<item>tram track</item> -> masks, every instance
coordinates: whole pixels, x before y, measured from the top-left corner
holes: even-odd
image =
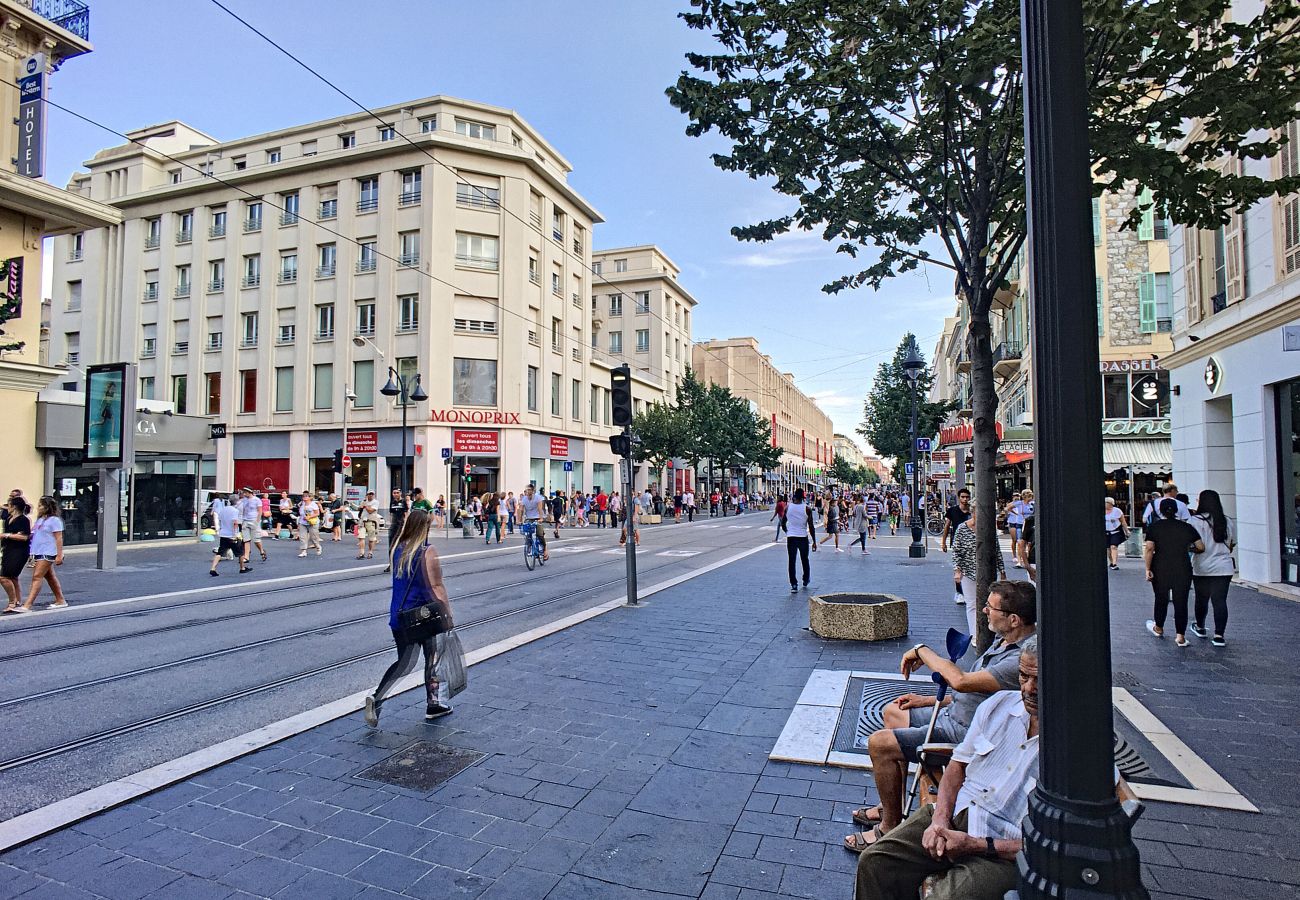
[[[40,749],[0,760],[0,773],[11,771],[199,713],[272,691],[302,681],[392,653],[392,646],[387,644],[380,648],[363,652],[273,680],[186,705]],[[300,632],[177,660],[0,703],[0,708],[83,689],[93,685],[118,681],[296,638],[386,616],[386,611],[323,626],[310,632]],[[623,583],[621,576],[519,607],[502,611],[456,626],[459,631],[473,629]],[[571,575],[611,565],[604,563],[540,575],[461,596],[458,600],[528,585],[541,580]],[[677,565],[681,560],[670,561],[640,569],[644,574]],[[734,542],[710,550],[730,549],[742,542]]]

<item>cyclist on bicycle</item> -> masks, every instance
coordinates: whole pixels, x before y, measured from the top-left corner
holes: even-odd
[[[534,526],[543,551],[543,561],[550,559],[546,544],[544,521],[549,517],[549,506],[545,499],[537,494],[534,486],[531,482],[518,499],[518,503],[516,517],[520,522]]]

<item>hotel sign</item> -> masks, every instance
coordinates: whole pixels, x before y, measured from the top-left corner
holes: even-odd
[[[45,54],[37,53],[23,61],[20,68],[21,74],[18,80],[19,106],[17,121],[19,132],[17,159],[17,170],[20,175],[31,178],[41,178],[43,174],[46,126],[45,103],[47,89]]]
[[[467,410],[443,409],[430,411],[430,421],[437,423],[462,424],[507,425],[521,425],[519,413],[479,410]]]

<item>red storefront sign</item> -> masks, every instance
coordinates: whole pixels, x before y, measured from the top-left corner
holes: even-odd
[[[466,410],[443,409],[430,411],[430,422],[445,423],[508,425],[516,425],[520,424],[519,414],[514,412],[505,412],[478,410]]]
[[[550,450],[550,456],[553,458],[567,458],[569,453],[569,443],[567,438],[563,437],[556,437],[552,436],[549,440]]]
[[[351,455],[376,455],[378,451],[378,431],[348,431],[345,453]]]
[[[969,443],[973,442],[973,424],[966,423],[941,429],[940,434],[940,446]],[[998,421],[995,425],[997,437],[1001,441],[1003,434],[1003,425]]]
[[[499,433],[495,431],[481,430],[454,430],[453,435],[453,452],[457,454],[490,453],[499,453]]]
[[[771,446],[775,448],[778,444],[777,437],[777,417],[774,412],[771,416]]]

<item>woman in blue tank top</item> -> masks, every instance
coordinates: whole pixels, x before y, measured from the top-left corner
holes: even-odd
[[[452,713],[447,688],[437,678],[436,635],[416,641],[408,640],[399,624],[399,613],[438,600],[450,611],[450,605],[436,550],[427,544],[431,518],[426,510],[414,508],[407,513],[400,533],[393,543],[391,559],[392,581],[389,622],[399,656],[384,674],[375,692],[366,698],[365,718],[368,725],[377,726],[381,706],[399,680],[412,671],[418,658],[423,654],[426,697],[426,722]]]

